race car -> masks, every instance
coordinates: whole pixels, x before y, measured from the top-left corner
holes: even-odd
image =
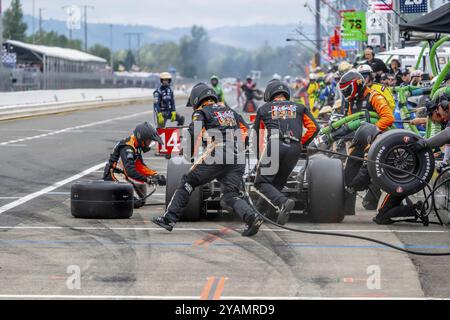
[[[310,157],[306,155],[299,160],[286,185],[282,191],[287,197],[295,200],[296,204],[292,213],[307,215],[313,222],[322,223],[337,223],[343,221],[345,216],[345,198],[344,175],[342,162],[337,159],[332,159],[324,155],[318,154]],[[211,213],[232,213],[230,208],[223,208],[220,201],[222,196],[219,183],[215,180],[194,190],[184,211],[182,220],[189,221],[197,221]],[[166,205],[168,205],[183,175],[187,173],[192,163],[182,156],[176,156],[169,160],[167,168]],[[252,201],[258,198],[256,190],[253,185],[257,160],[248,153],[247,158],[246,172],[243,178],[246,188]],[[276,213],[272,208],[270,215]]]

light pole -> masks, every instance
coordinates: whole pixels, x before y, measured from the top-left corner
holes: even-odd
[[[321,33],[320,16],[321,18],[320,9],[320,0],[316,0],[316,17],[315,21],[316,25],[316,39],[320,39],[321,37]],[[321,54],[320,56],[321,50],[321,43],[320,41],[316,41],[316,49],[317,51],[315,56],[315,60],[316,66],[319,66],[320,68],[321,62]]]
[[[113,46],[113,24],[110,24],[110,55],[111,71],[114,72],[114,63]]]
[[[33,41],[33,45],[35,42],[35,0],[33,0],[32,7],[32,16],[33,14],[32,21],[32,27]]]
[[[88,29],[87,12],[87,8],[92,9],[96,8],[93,6],[86,5],[82,6],[84,9],[84,15],[85,33],[85,50],[87,53],[88,49]]]
[[[43,32],[42,25],[42,11],[46,9],[44,8],[39,8],[39,36],[41,37]]]

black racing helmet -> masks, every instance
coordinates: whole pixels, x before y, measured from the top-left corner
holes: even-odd
[[[188,107],[192,107],[196,109],[207,99],[211,99],[213,100],[217,103],[219,99],[214,89],[204,83],[198,83],[192,89],[186,106]]]
[[[138,147],[139,147],[144,151],[142,152],[147,152],[151,149],[149,148],[151,141],[155,141],[161,144],[163,144],[162,140],[153,126],[151,126],[148,122],[144,122],[144,123],[137,125],[135,129],[134,130],[134,135],[136,138],[138,143]]]
[[[380,132],[381,132],[379,128],[373,124],[369,123],[362,123],[355,133],[354,137],[351,144],[350,148],[357,148],[355,147],[361,148],[364,150],[367,146],[371,144]]]
[[[290,90],[287,84],[279,80],[275,79],[272,79],[268,84],[265,91],[264,96],[264,101],[267,102],[272,101],[272,100],[275,96],[280,94],[284,94],[286,98],[286,100],[289,100],[291,95]]]

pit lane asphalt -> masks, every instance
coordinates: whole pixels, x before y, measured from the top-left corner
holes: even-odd
[[[23,200],[24,202],[0,213],[0,298],[68,298],[72,297],[95,298],[200,298],[204,299],[249,298],[392,298],[407,297],[414,298],[433,297],[450,298],[449,257],[424,258],[414,257],[363,241],[325,236],[306,235],[274,229],[266,223],[259,234],[252,238],[242,238],[239,233],[244,225],[236,218],[213,216],[204,221],[192,223],[180,222],[172,233],[159,229],[150,222],[151,218],[164,212],[164,188],[160,188],[148,201],[156,205],[137,210],[129,220],[75,220],[70,214],[70,182],[40,196],[37,192],[106,161],[115,143],[128,135],[137,123],[153,119],[149,105],[126,105],[119,107],[71,113],[0,123],[0,212],[5,205]],[[428,251],[441,250],[450,251],[450,237],[446,227],[405,224],[389,226],[376,226],[371,221],[373,214],[358,207],[357,216],[346,218],[342,224],[316,225],[296,219],[289,225],[302,228],[341,231],[372,237],[395,244]],[[166,160],[151,153],[146,155],[148,165],[165,174]],[[81,276],[80,289],[74,289],[71,266],[79,267]],[[100,179],[102,167],[80,179]],[[380,273],[380,286],[369,277],[375,271]],[[180,107],[179,111],[189,117],[190,110]],[[37,195],[33,199],[22,198],[31,194]],[[34,139],[17,141],[29,137]]]

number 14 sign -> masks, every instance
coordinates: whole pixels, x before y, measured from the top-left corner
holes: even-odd
[[[158,144],[158,153],[164,155],[179,154],[181,147],[181,137],[180,132],[181,132],[180,128],[172,128],[169,127],[165,128],[158,128],[157,130],[158,134],[161,138],[165,145]]]

